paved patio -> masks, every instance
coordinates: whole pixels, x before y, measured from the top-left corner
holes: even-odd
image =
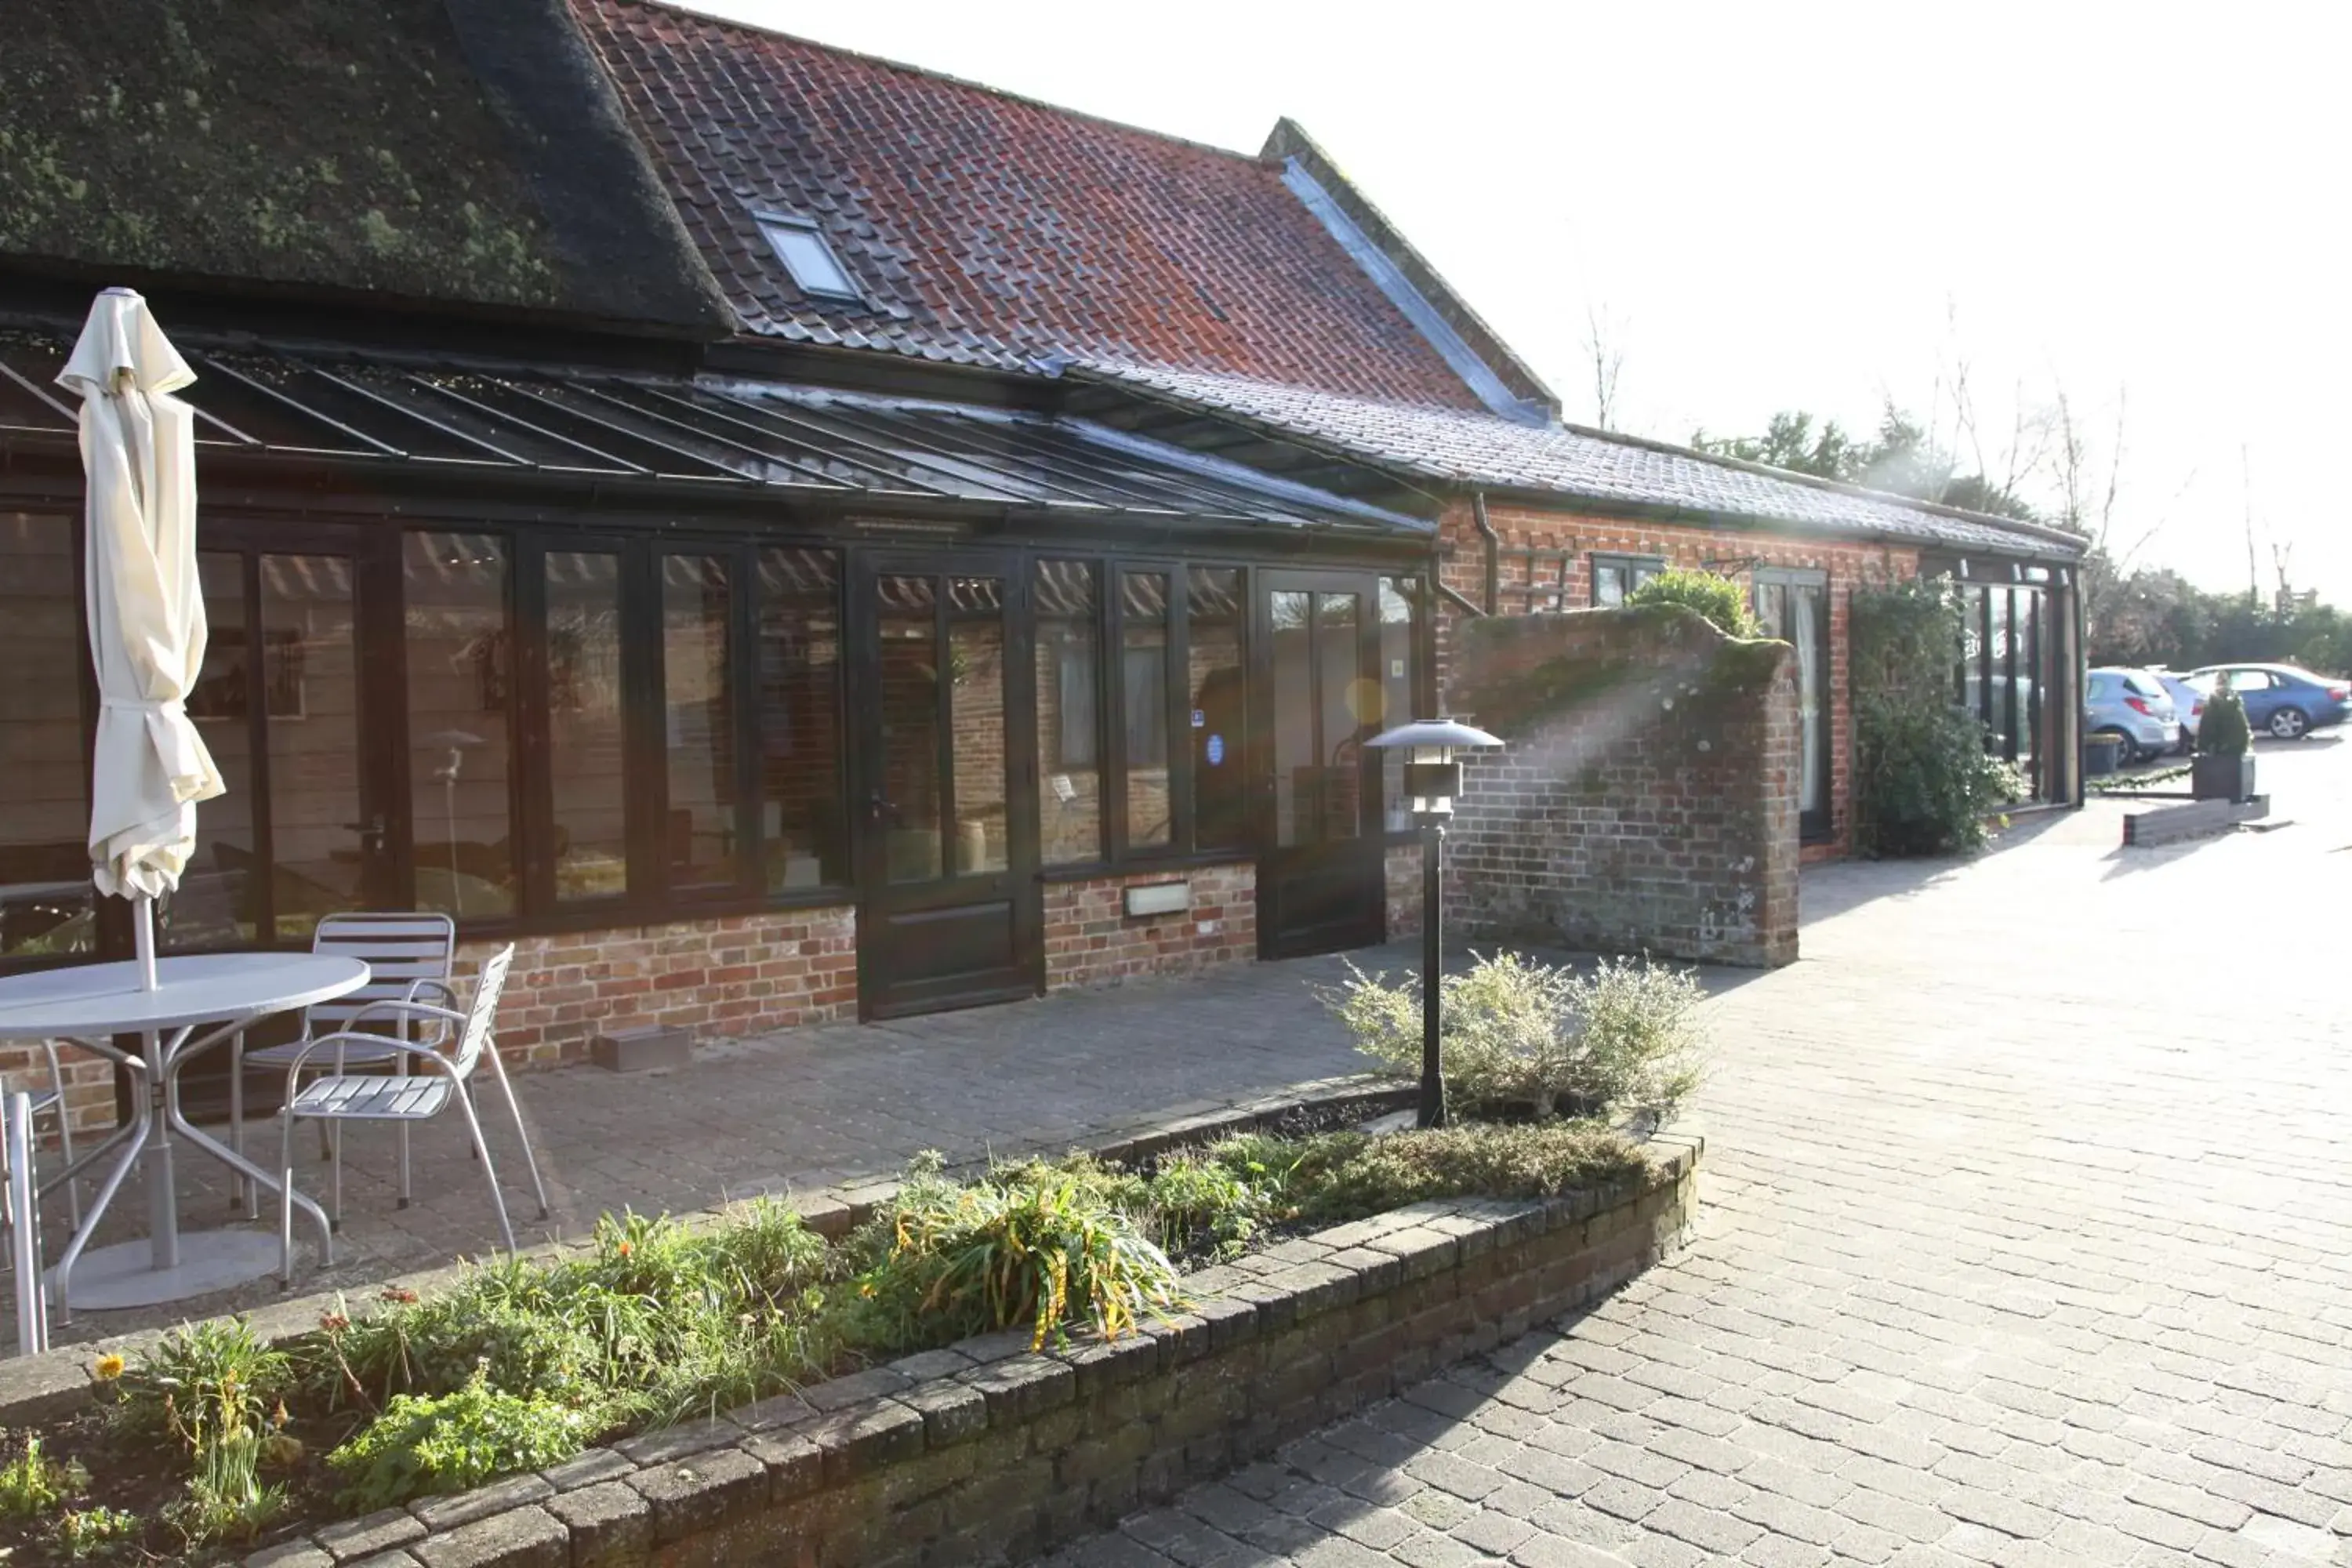
[[[1557,1323],[1055,1560],[1053,1568],[1392,1568],[1507,1562],[1523,1568],[1617,1564],[2352,1564],[2352,1015],[2339,946],[2352,883],[2352,745],[2263,749],[2265,782],[2294,826],[2155,851],[2118,850],[2120,805],[2021,827],[2000,852],[1964,866],[1839,866],[1808,876],[1804,961],[1728,989],[1713,1004],[1720,1061],[1698,1107],[1709,1140],[1696,1244],[1582,1318]]]

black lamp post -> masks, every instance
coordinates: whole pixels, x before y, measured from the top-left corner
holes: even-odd
[[[1442,1005],[1442,867],[1445,830],[1461,785],[1461,752],[1500,749],[1505,742],[1489,733],[1450,719],[1413,721],[1368,742],[1374,748],[1405,750],[1404,790],[1423,836],[1423,1069],[1417,1121],[1423,1129],[1448,1124],[1441,1043]]]

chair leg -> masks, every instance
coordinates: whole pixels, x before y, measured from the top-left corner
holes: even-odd
[[[57,1097],[56,1104],[60,1150],[65,1167],[70,1169],[74,1162],[74,1152],[71,1109],[67,1097],[65,1081],[54,1040],[45,1041],[52,1089]],[[72,1228],[78,1232],[82,1222],[78,1179],[69,1179],[66,1184],[69,1217]]]
[[[395,1123],[396,1156],[398,1187],[396,1207],[402,1209],[410,1206],[412,1194],[411,1147],[409,1124],[404,1121]],[[397,1076],[404,1079],[409,1076],[409,1060],[404,1054],[396,1062]]]
[[[551,1210],[530,1142],[517,1100],[493,1039],[486,1048],[491,1067],[509,1110],[533,1184],[539,1206],[539,1219],[545,1220],[551,1216]]]
[[[488,1184],[506,1249],[510,1255],[518,1249],[499,1184],[488,1155],[471,1096],[463,1081],[457,1083],[457,1099],[466,1119],[470,1137],[480,1154],[484,1173]]]
[[[293,1236],[294,1179],[292,1147],[294,1136],[293,1119],[289,1109],[282,1109],[279,1114],[281,1127],[279,1237],[281,1246],[281,1284],[288,1289],[292,1288],[294,1274]]]

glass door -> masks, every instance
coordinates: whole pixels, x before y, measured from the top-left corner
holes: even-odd
[[[404,847],[405,804],[387,798],[398,787],[399,760],[393,752],[400,668],[399,638],[383,633],[389,534],[367,540],[358,531],[310,524],[294,530],[214,521],[201,532],[198,563],[208,618],[206,656],[186,707],[222,774],[226,793],[198,806],[196,847],[178,889],[159,906],[158,944],[171,952],[306,945],[320,915],[386,904]]]
[[[1042,891],[1037,877],[1033,666],[1015,602],[1021,579],[1009,563],[983,558],[890,556],[861,563],[854,581],[859,684],[857,762],[860,1010],[868,1018],[910,1015],[1032,995],[1043,989]]]
[[[1299,956],[1378,942],[1385,934],[1385,889],[1376,754],[1363,744],[1378,732],[1385,700],[1380,665],[1381,620],[1373,579],[1349,574],[1264,572],[1257,591],[1259,685],[1267,699],[1256,706],[1264,723],[1255,752],[1265,759],[1257,912],[1263,957]]]
[[[1795,651],[1801,757],[1799,777],[1800,830],[1803,839],[1826,839],[1833,831],[1829,694],[1829,608],[1826,574],[1817,571],[1759,567],[1754,575],[1755,608],[1763,633],[1791,644]]]

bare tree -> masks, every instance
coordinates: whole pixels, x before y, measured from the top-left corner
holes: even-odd
[[[1624,358],[1622,324],[1610,312],[1589,303],[1587,348],[1592,365],[1595,402],[1595,428],[1606,431],[1615,429],[1618,408],[1618,390]]]

